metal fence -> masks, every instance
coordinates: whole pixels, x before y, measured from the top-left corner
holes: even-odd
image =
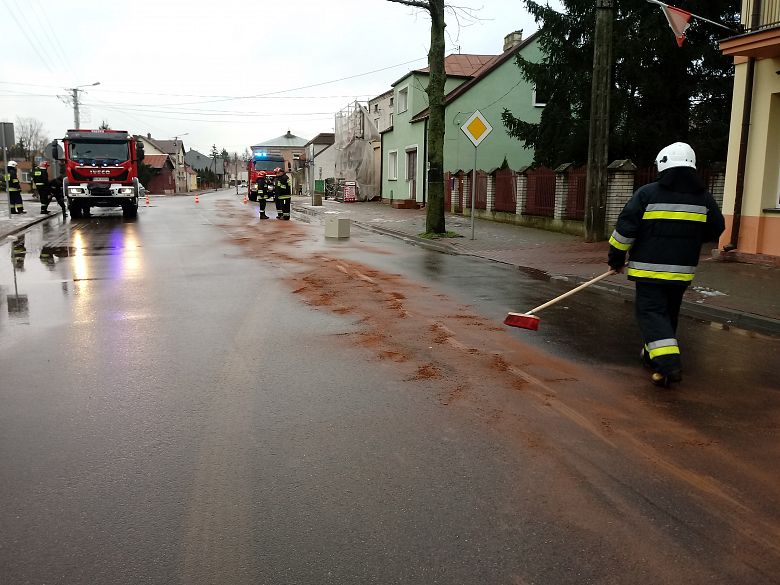
[[[535,169],[527,172],[527,200],[525,214],[532,215],[550,217],[554,217],[555,199],[555,184],[556,180],[554,171],[545,167],[539,167]]]
[[[494,211],[512,213],[516,213],[516,187],[517,189],[516,174],[509,168],[496,171],[494,175],[495,194]]]

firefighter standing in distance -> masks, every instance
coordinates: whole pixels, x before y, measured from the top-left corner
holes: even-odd
[[[277,215],[277,219],[290,220],[291,194],[291,189],[287,175],[280,167],[275,168],[276,177],[274,185],[274,190],[276,199]]]
[[[256,180],[256,188],[260,211],[260,219],[269,219],[265,212],[267,203],[267,202],[273,200],[273,193],[270,185],[269,184],[270,182],[265,172],[261,171]]]
[[[635,312],[644,343],[641,355],[645,364],[654,370],[650,380],[657,386],[667,387],[682,380],[680,353],[676,333],[680,308],[684,292],[693,279],[703,242],[716,241],[725,228],[724,218],[717,204],[695,171],[696,160],[694,151],[687,143],[678,142],[661,149],[655,161],[659,174],[658,180],[638,189],[619,215],[615,229],[609,240],[608,266],[622,273],[628,252],[627,276],[635,282]]]
[[[48,161],[44,160],[39,165],[35,165],[32,170],[32,181],[34,190],[37,194],[39,199],[41,198],[41,191],[48,183]]]
[[[9,161],[8,164],[6,177],[6,188],[9,194],[10,214],[25,214],[21,193],[21,186],[17,176],[17,165],[16,161]]]
[[[49,165],[48,161],[43,161],[40,165],[35,167],[33,171],[33,181],[41,203],[41,214],[48,214],[48,205],[51,199],[51,194],[50,181],[48,175],[48,169]]]

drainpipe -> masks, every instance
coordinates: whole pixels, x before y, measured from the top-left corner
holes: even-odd
[[[745,91],[742,116],[742,124],[738,157],[738,164],[735,191],[735,197],[731,233],[730,242],[724,246],[723,252],[729,252],[737,248],[742,214],[745,171],[750,129],[754,82],[755,57],[748,57],[745,85]],[[762,0],[754,0],[753,10],[751,16],[751,30],[756,30],[760,22]]]
[[[426,197],[428,181],[428,162],[427,158],[428,142],[428,116],[424,120],[424,130],[423,153],[423,158],[424,164],[423,169],[425,169],[424,179],[423,184],[423,192],[422,207],[426,207]]]
[[[384,164],[384,133],[380,133],[380,171],[379,184],[380,200],[380,204],[384,195],[383,192],[383,178],[384,174],[383,170]]]

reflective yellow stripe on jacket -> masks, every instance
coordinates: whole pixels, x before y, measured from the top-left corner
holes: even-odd
[[[670,281],[678,281],[689,282],[693,280],[695,275],[695,266],[674,265],[650,263],[631,261],[628,264],[627,274],[634,277],[654,279]]]
[[[656,219],[664,219],[702,222],[706,223],[707,219],[707,210],[706,206],[678,204],[655,203],[647,206],[642,218],[643,220]]]
[[[616,230],[614,230],[609,240],[609,244],[618,249],[624,251],[628,251],[632,247],[634,242],[636,238],[632,238],[626,237],[622,235]]]

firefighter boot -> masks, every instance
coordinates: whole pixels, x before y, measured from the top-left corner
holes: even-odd
[[[47,214],[48,212],[47,208],[46,208],[42,206],[41,209],[40,213],[43,214]]]
[[[672,384],[681,382],[682,377],[680,370],[674,370],[666,374],[658,372],[653,373],[651,377],[651,381],[654,385],[665,388],[669,388]]]
[[[269,218],[265,213],[264,211],[261,211],[259,217],[261,219],[269,219]]]
[[[647,369],[652,369],[652,362],[648,352],[644,346],[640,353],[640,360],[644,367],[649,368]]]

